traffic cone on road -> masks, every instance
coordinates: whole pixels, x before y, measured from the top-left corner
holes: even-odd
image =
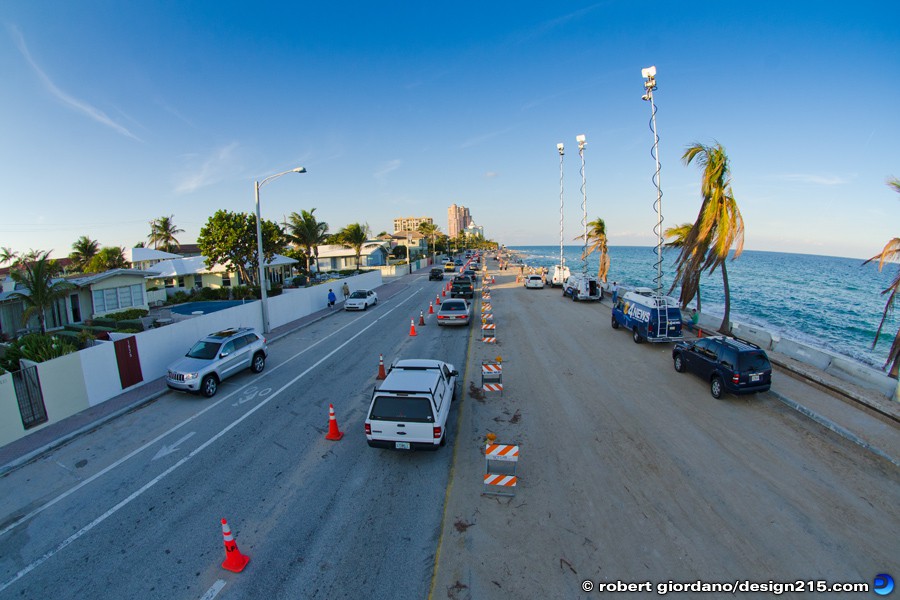
[[[441,297],[439,293],[436,297],[436,303],[437,305],[441,305]]]
[[[416,336],[417,334],[415,328],[414,320],[412,319],[411,319],[409,336]]]
[[[226,519],[221,520],[226,556],[225,560],[222,564],[222,567],[233,572],[241,572],[250,560],[249,556],[241,554],[234,539]]]
[[[422,311],[420,311],[419,326],[425,326],[426,324],[424,318],[424,312]]]
[[[385,380],[386,376],[385,368],[382,353],[379,356],[379,366],[378,371],[377,380]]]
[[[446,297],[446,289],[442,291],[442,296],[445,297]]]
[[[334,411],[333,405],[329,404],[329,431],[325,438],[326,440],[335,441],[341,440],[344,434],[339,430]]]
[[[433,303],[431,302],[429,302],[429,313],[427,314],[434,314]]]

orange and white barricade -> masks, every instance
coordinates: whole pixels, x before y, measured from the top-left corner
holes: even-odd
[[[486,471],[484,477],[484,495],[495,495],[514,496],[517,483],[516,469],[519,452],[519,446],[490,443],[485,446]]]
[[[499,392],[501,396],[503,395],[502,364],[494,362],[482,362],[482,388],[485,393],[494,392]]]

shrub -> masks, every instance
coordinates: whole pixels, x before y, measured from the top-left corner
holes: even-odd
[[[233,298],[236,300],[254,299],[258,298],[258,288],[252,288],[248,286],[237,286],[232,288]]]
[[[0,360],[0,367],[10,372],[19,370],[19,359],[25,359],[37,362],[43,362],[77,351],[74,344],[58,336],[47,334],[29,334],[11,342],[4,355]]]
[[[102,319],[117,321],[139,319],[148,315],[148,310],[136,308],[132,308],[117,312],[104,315]],[[97,319],[98,322],[101,319]]]
[[[181,290],[174,292],[171,298],[173,303],[178,304],[183,303],[189,301],[190,298],[187,293]]]

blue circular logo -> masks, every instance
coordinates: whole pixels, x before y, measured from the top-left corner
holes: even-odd
[[[891,594],[894,589],[894,581],[891,575],[885,574],[877,574],[873,583],[873,591],[877,594],[883,596]]]

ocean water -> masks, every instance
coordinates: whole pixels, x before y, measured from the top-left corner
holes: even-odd
[[[881,369],[900,323],[900,315],[895,313],[889,316],[876,347],[872,346],[887,298],[880,293],[890,285],[899,265],[889,264],[879,273],[876,264],[863,265],[859,259],[745,250],[737,260],[729,260],[727,266],[731,296],[731,320],[758,326],[772,333],[845,356]],[[656,247],[611,246],[609,250],[610,266],[608,281],[626,285],[654,287]],[[700,284],[703,314],[721,316],[724,312],[724,295],[721,271],[703,274]],[[559,262],[559,246],[521,246],[508,248],[518,252],[529,266],[551,266]],[[678,250],[663,250],[663,291],[667,293],[674,279],[674,265]],[[564,257],[573,274],[582,271],[581,246],[564,246]],[[597,274],[599,256],[595,253],[588,258],[588,273]],[[680,291],[676,288],[671,294],[677,298]]]

